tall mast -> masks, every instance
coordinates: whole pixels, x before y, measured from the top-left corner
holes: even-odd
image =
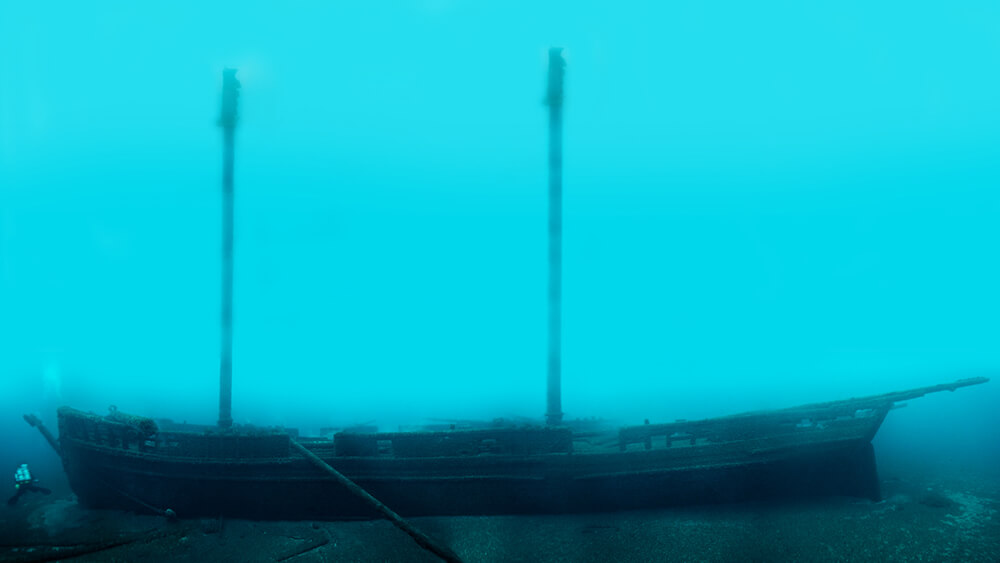
[[[233,185],[234,151],[234,136],[237,114],[237,102],[240,84],[236,77],[237,69],[223,69],[223,86],[220,125],[223,129],[222,222],[222,275],[221,298],[221,334],[219,426],[223,428],[230,428],[233,422],[231,414],[232,390],[232,333],[233,293],[233,232],[234,218],[233,211],[234,189]]]
[[[554,47],[549,49],[549,72],[547,101],[549,108],[549,298],[548,363],[546,420],[548,425],[561,425],[563,414],[561,408],[561,300],[562,252],[561,246],[562,230],[562,118],[564,62],[561,48]]]

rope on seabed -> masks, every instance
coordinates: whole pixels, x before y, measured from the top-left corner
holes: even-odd
[[[112,485],[100,478],[95,479],[106,487],[127,499],[132,501],[142,506],[158,515],[167,517],[168,519],[172,519],[176,518],[176,513],[171,509],[161,509],[143,501],[140,499]]]

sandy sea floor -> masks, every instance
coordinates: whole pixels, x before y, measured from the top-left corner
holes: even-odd
[[[448,545],[467,561],[1000,561],[1000,488],[995,477],[953,472],[883,477],[883,502],[840,498],[584,515],[413,518],[415,526]],[[170,523],[163,518],[115,511],[87,511],[77,506],[71,496],[58,495],[25,497],[20,506],[0,508],[0,561],[44,561],[66,559],[81,561],[286,561],[297,563],[328,561],[437,561],[387,521],[337,522],[255,522],[239,520],[183,520]]]

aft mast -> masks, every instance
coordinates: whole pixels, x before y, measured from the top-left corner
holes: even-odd
[[[237,113],[237,102],[240,84],[236,77],[237,69],[223,69],[223,86],[220,125],[223,129],[222,225],[222,275],[221,300],[220,396],[218,427],[230,428],[233,422],[231,413],[232,385],[232,324],[233,302],[233,232],[234,216],[233,211],[234,189],[233,185],[234,151],[234,135]]]
[[[548,425],[561,425],[563,414],[561,408],[561,298],[562,250],[561,246],[562,230],[562,124],[563,80],[565,64],[562,54],[562,48],[555,47],[549,49],[549,68],[547,102],[549,109],[549,280],[548,297],[549,309],[547,402],[546,421]]]

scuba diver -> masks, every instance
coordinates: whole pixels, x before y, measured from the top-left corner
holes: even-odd
[[[27,491],[38,492],[47,495],[51,494],[51,490],[47,488],[38,486],[34,484],[37,480],[32,477],[27,464],[21,464],[15,472],[15,486],[16,492],[7,502],[8,507],[17,504],[19,498]]]

